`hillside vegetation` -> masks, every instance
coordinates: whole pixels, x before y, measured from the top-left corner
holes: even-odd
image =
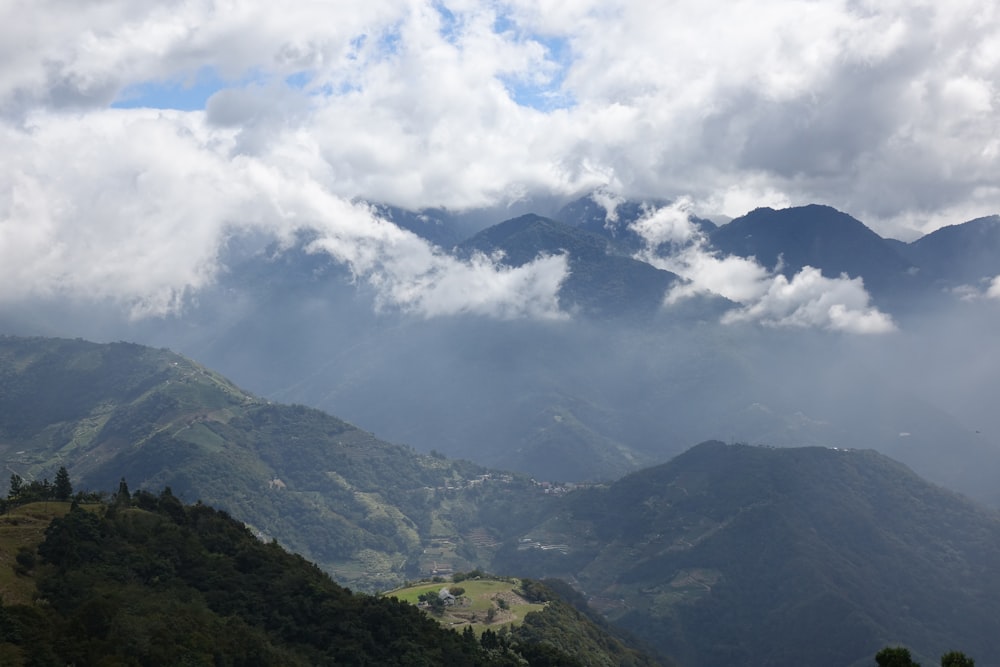
[[[188,501],[200,500],[230,512],[266,539],[273,539],[312,560],[346,584],[370,590],[392,588],[409,578],[474,567],[487,562],[503,531],[533,517],[539,507],[525,501],[528,496],[544,501],[540,489],[523,476],[495,473],[470,463],[417,454],[410,448],[389,444],[347,423],[314,409],[274,404],[248,394],[215,373],[169,351],[122,343],[100,345],[78,340],[1,337],[0,342],[0,455],[8,470],[30,480],[52,478],[60,465],[69,468],[82,487],[113,490],[124,475],[134,487],[157,489],[169,485],[177,496]]]
[[[584,490],[565,497],[563,507],[498,554],[496,566],[531,576],[563,577],[575,583],[611,619],[685,665],[709,667],[716,665],[866,665],[881,645],[905,643],[927,664],[946,651],[959,647],[983,658],[979,664],[999,664],[1000,638],[993,630],[1000,611],[1000,516],[919,478],[905,467],[875,452],[819,448],[777,449],[717,443],[701,444],[669,463],[635,473],[607,487]],[[561,544],[562,549],[540,549],[543,544]]]
[[[35,585],[34,601],[0,606],[0,663],[7,665],[322,665],[582,665],[554,645],[527,638],[481,639],[444,629],[413,606],[395,599],[353,593],[337,584],[310,563],[273,543],[263,543],[228,515],[204,505],[185,506],[167,490],[157,495],[141,491],[133,494],[118,492],[111,504],[87,511],[75,506],[51,521],[40,544],[21,544],[36,553],[36,562],[21,575]],[[11,539],[8,524],[0,526],[0,539]]]
[[[1000,517],[921,479],[906,467],[875,452],[816,447],[779,449],[707,442],[662,465],[636,472],[608,485],[549,484],[388,444],[338,419],[308,408],[273,404],[247,394],[214,373],[170,352],[125,344],[97,345],[81,341],[0,338],[0,453],[8,470],[36,485],[65,465],[82,488],[115,489],[123,474],[135,488],[158,489],[169,485],[177,498],[220,506],[267,543],[271,538],[313,560],[342,583],[370,591],[390,589],[405,581],[477,568],[539,579],[562,578],[583,594],[574,611],[598,610],[615,624],[690,667],[754,665],[838,667],[868,664],[880,647],[904,643],[925,665],[946,650],[965,649],[985,666],[1000,653],[1000,637],[992,629],[1000,613]],[[556,631],[550,604],[543,615],[525,614],[518,631],[531,629],[535,621]],[[580,644],[580,631],[569,631],[562,646]]]
[[[559,582],[546,582],[493,577],[476,571],[469,574],[456,574],[453,581],[420,582],[392,592],[387,595],[418,605],[445,627],[462,629],[463,633],[473,633],[485,645],[495,642],[511,642],[515,644],[542,644],[550,646],[568,655],[585,667],[637,667],[657,664],[652,658],[628,646],[636,641],[630,637],[623,639],[621,632],[609,627],[604,620],[584,609],[577,608],[572,601],[579,596],[571,590],[563,590],[564,594],[556,592],[555,588],[562,588]],[[444,591],[455,592],[454,600],[442,596]]]

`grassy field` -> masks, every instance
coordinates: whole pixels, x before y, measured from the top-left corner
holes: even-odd
[[[7,514],[0,515],[0,593],[5,604],[30,603],[35,588],[33,579],[29,576],[22,576],[15,573],[14,568],[17,552],[23,546],[34,548],[44,540],[44,531],[53,518],[65,515],[69,511],[70,502],[49,501],[32,503],[14,508]]]
[[[543,610],[544,604],[529,603],[518,592],[521,583],[515,581],[503,581],[486,579],[464,580],[458,583],[448,582],[424,582],[408,587],[389,592],[384,594],[416,605],[421,594],[428,592],[436,594],[444,587],[460,587],[466,589],[453,605],[447,606],[441,616],[427,612],[447,627],[472,626],[477,635],[487,628],[497,628],[507,625],[519,626],[527,613]]]

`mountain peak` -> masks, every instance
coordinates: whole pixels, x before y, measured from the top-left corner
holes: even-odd
[[[879,293],[905,279],[912,268],[911,262],[901,256],[891,244],[852,216],[826,205],[812,204],[785,209],[759,208],[715,230],[710,236],[712,244],[722,252],[748,258],[753,257],[767,268],[777,268],[789,279],[806,266],[818,267],[826,277],[835,278],[844,273],[853,278],[863,276],[866,286]]]

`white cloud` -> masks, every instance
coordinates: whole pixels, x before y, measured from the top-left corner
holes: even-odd
[[[669,205],[653,210],[629,227],[644,239],[647,247],[635,257],[658,267],[672,271],[683,277],[686,281],[670,289],[664,301],[669,306],[697,294],[716,293],[742,305],[722,318],[722,323],[757,322],[767,326],[820,328],[862,334],[885,333],[896,329],[890,317],[870,305],[870,298],[860,278],[851,279],[844,275],[837,278],[823,277],[819,269],[806,266],[790,279],[780,274],[775,275],[751,258],[721,256],[710,249],[708,241],[690,220],[692,201],[684,196]]]
[[[1000,118],[995,112],[1000,92],[1000,18],[995,3],[979,0],[945,3],[740,0],[731,3],[593,1],[356,0],[300,2],[287,6],[253,0],[100,1],[67,8],[61,0],[14,0],[0,5],[0,128],[6,164],[0,167],[0,202],[5,214],[2,277],[19,281],[0,290],[39,293],[90,280],[93,295],[126,290],[155,312],[211,279],[217,246],[231,226],[255,217],[251,170],[309,184],[333,198],[461,209],[510,202],[541,193],[569,196],[602,186],[615,196],[672,198],[688,192],[701,215],[737,215],[754,206],[817,202],[847,210],[880,231],[904,235],[1000,211]],[[159,83],[183,87],[207,75],[221,84],[203,111],[126,114],[108,106],[127,95],[155,95]],[[190,255],[131,276],[122,257],[154,257],[148,248],[180,244]],[[691,260],[707,274],[754,271],[747,266]],[[100,279],[129,274],[121,285],[100,285]],[[71,281],[66,266],[84,258],[98,264],[74,267]],[[38,257],[31,271],[17,259]]]
[[[627,200],[607,188],[599,188],[589,195],[591,199],[605,210],[605,218],[606,222],[605,227],[612,228],[617,224],[618,220],[617,208]]]
[[[814,327],[863,334],[879,334],[894,331],[895,327],[890,317],[869,305],[869,298],[860,278],[850,279],[845,276],[835,279],[823,277],[817,268],[805,267],[789,280],[782,275],[774,276],[763,296],[739,310],[728,312],[722,322],[756,321],[768,326],[795,327]]]
[[[719,214],[736,215],[757,205],[812,201],[833,204],[878,225],[904,226],[954,207],[992,213],[1000,204],[1000,193],[980,187],[997,180],[997,159],[984,149],[997,134],[996,85],[1000,71],[1000,26],[994,5],[983,1],[940,4],[744,1],[715,5],[690,0],[663,5],[637,1],[560,3],[424,1],[305,2],[284,8],[253,0],[138,3],[112,0],[87,4],[68,14],[57,0],[19,1],[0,8],[0,108],[10,115],[43,106],[103,108],[124,89],[145,82],[190,80],[209,67],[233,85],[266,83],[242,123],[277,140],[283,123],[260,130],[260,119],[271,113],[321,145],[343,192],[405,205],[475,206],[543,190],[570,192],[608,183],[626,195],[669,197],[687,191],[700,202],[723,194]],[[575,102],[572,108],[538,112],[513,102],[522,83]],[[288,118],[288,92],[302,96],[315,113]],[[747,181],[757,182],[746,197],[739,192]]]
[[[995,276],[992,280],[986,292],[986,296],[990,298],[1000,299],[1000,276]]]
[[[640,236],[648,246],[655,249],[664,244],[676,245],[686,245],[697,239],[699,233],[697,229],[690,221],[692,206],[691,200],[686,197],[682,197],[670,205],[652,210],[630,225],[630,228]]]
[[[0,301],[54,295],[123,302],[135,316],[164,314],[182,307],[185,295],[210,283],[218,270],[217,249],[235,229],[257,229],[289,241],[296,230],[313,230],[322,235],[314,246],[348,265],[357,277],[377,286],[383,307],[401,307],[427,316],[469,312],[499,316],[560,317],[556,293],[567,272],[565,257],[545,257],[515,270],[501,267],[481,256],[464,263],[447,256],[415,235],[376,217],[369,208],[335,195],[309,175],[308,160],[290,150],[267,161],[231,151],[237,140],[234,131],[207,126],[199,115],[144,110],[85,114],[72,119],[42,115],[32,117],[28,131],[5,130],[0,136],[0,147],[7,158],[0,166],[0,180],[7,185],[0,200]]]

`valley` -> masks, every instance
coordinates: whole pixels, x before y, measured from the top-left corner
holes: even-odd
[[[371,307],[373,295],[303,236],[280,253],[236,247],[227,273],[181,316],[156,320],[93,320],[102,331],[160,346],[10,335],[0,338],[0,454],[8,471],[36,481],[65,465],[85,488],[112,490],[123,477],[136,488],[170,492],[227,511],[262,541],[272,540],[309,559],[344,585],[372,593],[474,570],[555,582],[584,609],[627,631],[648,650],[693,667],[766,664],[865,665],[881,646],[902,641],[926,661],[955,643],[979,656],[1000,655],[984,619],[1000,616],[998,501],[1000,450],[986,404],[997,380],[997,358],[984,343],[995,314],[962,291],[968,276],[933,258],[938,241],[953,254],[1000,242],[992,220],[974,221],[905,247],[881,238],[851,217],[827,207],[759,209],[722,227],[690,217],[674,219],[672,230],[687,229],[686,247],[652,234],[653,208],[624,205],[614,223],[587,197],[548,217],[522,215],[476,233],[449,251],[462,262],[489,255],[515,271],[542,256],[564,256],[571,276],[560,286],[561,317],[495,318],[472,314],[424,319]],[[757,302],[720,284],[713,293],[691,271],[696,262],[720,262],[756,272]],[[42,307],[27,321],[14,309],[0,313],[0,326],[45,333]],[[778,287],[793,295],[803,280],[820,290],[800,302],[766,303]],[[848,307],[858,327],[892,327],[877,333],[839,330],[830,318]],[[937,347],[945,321],[965,322],[959,347]],[[168,350],[176,346],[210,361],[219,371]],[[978,271],[1000,271],[981,252]],[[974,234],[978,247],[954,238]]]
[[[345,0],[291,3],[221,0],[170,2],[7,0],[0,12],[0,667],[104,666],[717,667],[1000,667],[1000,4],[986,0],[940,3],[756,0],[749,2],[606,0]]]
[[[340,582],[365,591],[395,591],[404,581],[438,578],[415,593],[439,590],[460,573],[478,569],[571,584],[561,592],[682,665],[747,664],[863,664],[883,645],[900,640],[924,657],[955,643],[977,656],[1000,654],[987,628],[1000,598],[1000,514],[923,480],[905,466],[871,450],[818,447],[779,448],[705,442],[664,463],[606,483],[553,483],[386,443],[338,419],[309,408],[276,404],[248,394],[218,375],[170,352],[128,344],[99,345],[78,340],[0,338],[1,454],[7,467],[28,479],[51,477],[56,466],[66,465],[84,488],[113,490],[124,476],[135,489],[167,489],[188,502],[199,501],[224,509],[263,541],[273,540],[313,560]],[[817,639],[821,627],[836,627],[841,634]]]

